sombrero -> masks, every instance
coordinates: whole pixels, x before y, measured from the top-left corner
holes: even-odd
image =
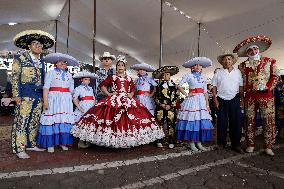
[[[270,46],[272,44],[272,40],[268,37],[263,35],[259,35],[257,36],[251,37],[247,39],[246,39],[239,44],[234,48],[233,52],[238,54],[239,57],[247,57],[247,56],[246,52],[248,47],[252,45],[255,45],[259,47],[259,52],[263,52],[267,50]]]
[[[201,65],[204,68],[208,67],[212,65],[212,61],[209,58],[205,57],[195,57],[191,59],[186,62],[182,65],[183,67],[190,68],[197,64]]]
[[[15,45],[20,48],[29,50],[28,44],[29,45],[30,45],[32,41],[36,40],[42,43],[43,47],[43,49],[47,49],[52,47],[54,45],[55,41],[54,37],[48,33],[40,30],[25,30],[27,31],[23,31],[17,34],[13,39]]]
[[[92,73],[86,70],[82,70],[82,71],[75,74],[74,75],[73,77],[74,79],[79,78],[92,78],[93,79],[98,78],[98,75],[94,73]]]
[[[155,79],[161,79],[163,73],[169,73],[172,75],[170,76],[177,74],[179,72],[179,68],[176,66],[164,66],[154,71],[152,75]]]
[[[134,64],[133,66],[129,67],[134,70],[142,70],[140,69],[145,70],[148,72],[154,72],[155,70],[156,69],[152,66],[148,64],[143,62],[144,63]]]
[[[70,66],[78,66],[79,64],[79,62],[73,57],[69,55],[61,53],[53,53],[49,54],[42,59],[46,62],[55,64],[56,63],[59,61],[63,61],[67,63],[69,67]]]

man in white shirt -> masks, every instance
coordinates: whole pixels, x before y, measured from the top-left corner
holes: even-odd
[[[214,104],[217,110],[217,143],[220,148],[225,148],[227,144],[226,137],[227,139],[227,128],[229,124],[229,132],[231,143],[231,149],[239,153],[242,153],[242,150],[240,146],[241,132],[240,115],[241,107],[240,109],[241,103],[240,103],[243,98],[243,82],[242,75],[239,69],[232,67],[236,62],[238,57],[237,54],[230,53],[226,53],[217,57],[218,62],[224,67],[216,72],[212,80],[213,90],[213,96]]]

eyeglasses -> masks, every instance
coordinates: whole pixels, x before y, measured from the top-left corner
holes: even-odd
[[[42,45],[41,43],[37,41],[34,41],[30,43],[32,44],[30,45],[34,46],[43,47],[43,43]]]

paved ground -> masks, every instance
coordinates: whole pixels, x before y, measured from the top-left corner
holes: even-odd
[[[228,150],[214,150],[212,146],[209,152],[193,153],[182,147],[177,148],[173,150],[163,149],[158,149],[151,145],[125,150],[115,150],[99,148],[94,147],[90,149],[84,150],[87,157],[81,161],[76,160],[79,157],[84,157],[83,151],[74,149],[68,152],[62,152],[58,151],[51,155],[46,153],[31,153],[32,159],[26,160],[8,159],[7,161],[14,161],[13,165],[1,162],[0,185],[0,189],[9,188],[98,188],[175,188],[181,189],[184,188],[263,188],[268,189],[283,188],[284,182],[284,142],[282,141],[276,147],[276,157],[269,157],[258,151],[252,154],[238,154]],[[104,156],[94,156],[101,154],[104,149]],[[88,158],[93,156],[98,158]]]
[[[10,142],[9,138],[0,140],[0,189],[13,188],[18,188],[22,189],[29,188],[42,189],[49,188],[53,189],[62,188],[70,189],[77,188],[150,188],[156,189],[163,188],[183,189],[190,188],[214,189],[231,188],[279,189],[284,188],[284,141],[277,141],[275,148],[276,155],[272,157],[265,155],[260,151],[262,137],[258,136],[257,151],[252,154],[238,154],[227,149],[223,150],[215,150],[213,144],[208,144],[210,151],[194,153],[186,149],[186,147],[181,145],[175,149],[161,148],[157,148],[152,144],[129,149],[111,149],[93,146],[88,149],[78,149],[74,146],[70,151],[64,152],[60,149],[56,149],[55,153],[51,154],[44,152],[29,152],[31,159],[25,160],[21,160],[11,153]]]

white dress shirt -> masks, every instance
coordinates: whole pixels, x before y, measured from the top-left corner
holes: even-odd
[[[230,72],[226,69],[222,68],[218,70],[213,77],[212,81],[212,85],[216,87],[217,87],[217,96],[223,99],[224,100],[230,100],[234,98],[239,92],[239,87],[242,86],[243,86],[243,80],[242,75],[239,69],[235,68]]]

